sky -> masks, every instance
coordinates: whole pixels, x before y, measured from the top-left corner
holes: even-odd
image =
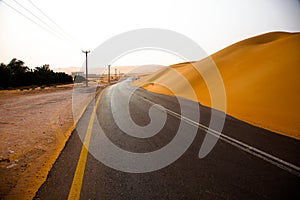
[[[0,0],[0,62],[7,63],[13,58],[21,59],[28,66],[32,68],[49,63],[51,68],[82,67],[85,57],[81,50],[93,50],[107,40],[114,36],[127,31],[142,28],[159,28],[172,30],[187,36],[198,44],[209,54],[213,53],[243,39],[264,33],[274,31],[300,32],[300,1],[294,0],[189,0],[182,1],[178,0],[153,0],[149,1],[135,0],[118,1],[114,0],[98,1],[87,0],[83,1],[65,0]],[[114,65],[131,65],[154,64],[167,65],[180,62],[180,58],[163,52],[153,51],[142,51],[132,53],[117,60]],[[11,8],[11,6],[36,22],[34,23]],[[46,22],[46,26],[29,12]],[[45,13],[48,17],[44,16],[39,10]],[[20,5],[27,8],[26,12]],[[39,26],[43,26],[49,31],[45,30]]]

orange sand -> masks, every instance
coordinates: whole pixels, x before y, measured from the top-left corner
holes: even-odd
[[[288,136],[300,139],[300,115],[298,112],[300,109],[300,81],[299,77],[300,71],[300,61],[299,57],[300,47],[300,33],[293,33],[273,32],[247,39],[230,46],[200,61],[189,63],[181,63],[162,69],[155,73],[140,79],[134,83],[139,85],[150,91],[171,95],[169,91],[161,87],[161,84],[174,91],[176,95],[199,102],[206,106],[211,106],[211,100],[209,91],[214,92],[220,87],[218,84],[206,85],[204,80],[195,68],[213,79],[212,67],[215,63],[218,68],[223,80],[226,93],[226,113],[248,123],[282,134]],[[186,79],[196,93],[196,97],[187,92],[184,82]],[[179,72],[184,78],[178,76],[174,78],[174,71]],[[214,105],[215,109],[225,110]]]

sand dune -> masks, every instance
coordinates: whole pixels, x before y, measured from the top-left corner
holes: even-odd
[[[300,109],[300,81],[299,77],[300,71],[300,61],[299,57],[300,47],[300,33],[295,33],[273,32],[247,39],[230,46],[200,61],[189,63],[181,63],[162,69],[151,75],[142,78],[134,83],[151,91],[165,94],[174,95],[171,90],[178,96],[197,101],[206,106],[211,106],[210,92],[216,92],[220,85],[216,84],[212,84],[206,85],[203,78],[196,70],[200,70],[202,75],[215,79],[214,74],[212,69],[215,63],[222,77],[224,83],[226,94],[226,112],[230,115],[254,125],[288,136],[300,139],[300,115],[298,112]],[[186,79],[196,93],[196,97],[186,90],[184,85]],[[174,78],[174,71],[179,73],[182,76]],[[224,110],[216,105],[214,103],[214,108]]]

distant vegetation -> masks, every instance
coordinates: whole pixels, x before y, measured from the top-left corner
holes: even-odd
[[[44,65],[40,67],[36,67],[35,69],[30,69],[26,66],[25,66],[23,61],[22,61],[15,58],[10,61],[10,63],[6,65],[3,63],[0,64],[0,88],[3,89],[20,88],[26,86],[40,86],[45,87],[45,85],[51,85],[60,84],[73,83],[72,76],[68,75],[63,72],[54,72],[50,70],[49,65]]]
[[[87,81],[86,80],[83,76],[79,75],[75,75],[74,80],[75,83],[79,83]]]

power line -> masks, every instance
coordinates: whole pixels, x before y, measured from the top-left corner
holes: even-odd
[[[45,30],[49,33],[60,39],[64,39],[70,43],[72,44],[76,44],[77,48],[81,48],[82,46],[80,42],[72,37],[66,32],[53,20],[44,12],[36,5],[31,1],[29,0],[28,1],[41,13],[51,22],[58,28],[58,29],[54,29],[54,28],[31,11],[21,4],[15,0],[10,0],[13,1],[37,19],[38,19],[38,21],[42,22],[43,26],[31,18],[25,15],[25,14],[6,2],[3,1],[4,0],[0,0],[0,2],[2,1],[2,2],[15,11],[41,28]],[[59,28],[60,32],[58,32],[58,31]]]
[[[83,51],[82,49],[83,54],[84,52],[86,56],[86,87],[88,87],[88,58],[87,54],[90,53],[90,50]]]
[[[2,0],[3,1],[0,1],[1,2],[3,3],[10,8],[21,15],[22,16],[29,20],[30,21],[46,31],[51,34],[60,39],[63,39],[58,35],[53,32],[54,31],[49,30],[43,26],[38,23],[27,16],[25,15],[21,12],[12,6],[10,5],[6,2]]]
[[[62,35],[45,22],[39,17],[32,12],[24,6],[17,1],[15,0],[11,0],[14,1],[16,3],[25,10],[33,16],[43,24],[46,26],[52,31],[56,34],[61,37],[61,36],[64,37],[63,35]]]
[[[67,36],[72,40],[74,41],[73,37],[71,37],[68,33],[63,30],[64,29],[60,27],[62,26],[60,26],[52,19],[43,11],[35,4],[30,0],[27,1],[30,2],[31,5],[33,6],[43,15],[57,27],[61,32],[62,33]]]
[[[108,84],[110,84],[110,69],[111,65],[108,65]]]

